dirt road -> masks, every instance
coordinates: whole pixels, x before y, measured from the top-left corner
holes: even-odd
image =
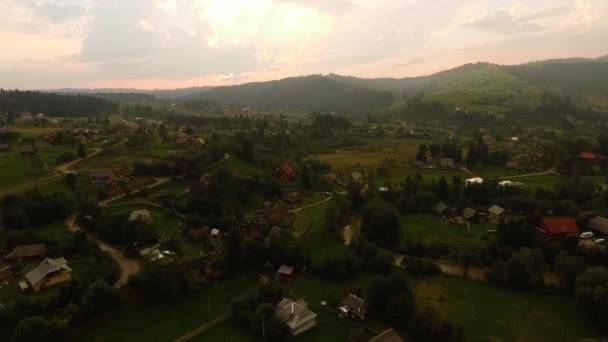
[[[108,245],[90,234],[86,233],[89,238],[96,242],[99,247],[102,251],[107,252],[120,268],[120,276],[114,285],[114,287],[119,288],[127,284],[130,276],[139,272],[141,266],[139,260],[127,258],[121,251]],[[72,216],[66,220],[66,227],[70,232],[74,233],[81,230],[75,221],[74,217]]]

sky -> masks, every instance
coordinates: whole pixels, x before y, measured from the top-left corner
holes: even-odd
[[[600,57],[608,53],[608,0],[127,0],[0,0],[0,88],[51,89],[70,87],[103,88],[136,88],[145,89],[229,85],[303,75],[335,73],[363,77],[404,77],[425,75],[477,61],[504,64],[514,64],[551,58],[580,57]]]

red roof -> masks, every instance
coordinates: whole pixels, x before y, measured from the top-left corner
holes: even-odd
[[[278,171],[282,172],[284,175],[288,176],[292,176],[295,174],[295,170],[289,165],[288,164],[284,164],[279,167]]]
[[[579,155],[580,158],[591,160],[604,160],[606,157],[600,154],[596,154],[591,152],[581,152]]]
[[[197,238],[206,236],[209,232],[209,229],[204,227],[202,228],[200,228],[192,230],[189,233],[191,236]]]
[[[551,217],[549,218],[544,218],[542,224],[542,229],[544,233],[551,235],[561,235],[578,233],[578,228],[574,219],[566,217]]]

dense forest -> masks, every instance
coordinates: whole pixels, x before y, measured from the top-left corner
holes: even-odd
[[[63,95],[33,91],[7,90],[0,89],[0,111],[17,112],[43,113],[49,116],[74,117],[85,117],[106,115],[117,112],[118,108],[118,104],[106,100],[91,96],[79,95]]]

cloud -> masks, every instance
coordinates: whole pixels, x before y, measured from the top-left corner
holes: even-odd
[[[315,9],[332,15],[340,15],[345,14],[355,8],[356,4],[348,0],[278,0],[278,3],[288,4]]]
[[[509,13],[504,10],[499,10],[491,14],[471,23],[465,24],[467,26],[484,30],[491,31],[503,34],[510,34],[524,32],[535,32],[540,30],[541,26],[536,23],[529,20],[523,20],[515,18]]]

